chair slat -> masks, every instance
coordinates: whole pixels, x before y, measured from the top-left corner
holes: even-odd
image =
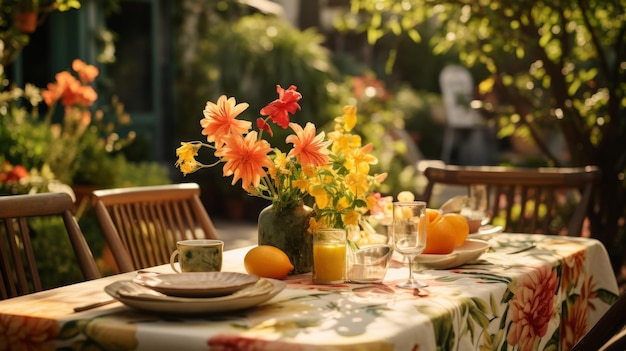
[[[0,240],[0,253],[2,257],[2,300],[10,297],[17,296],[17,289],[12,268],[12,267],[16,266],[10,262],[15,260],[14,259],[15,252],[13,248],[15,245],[11,243],[15,236],[13,225],[14,227],[13,219],[4,219],[2,224],[7,235]]]
[[[154,262],[162,262],[168,260],[172,250],[172,246],[168,244],[167,232],[167,228],[164,223],[158,215],[159,211],[163,206],[167,206],[167,202],[162,204],[147,204],[145,209],[149,217],[153,224],[153,240],[157,241],[154,246],[156,250],[157,256]]]
[[[167,228],[175,227],[171,223],[170,219],[171,217],[170,212],[167,206],[159,206],[156,210],[155,216],[159,221],[164,231],[163,236],[163,246],[164,250],[168,250],[170,253],[175,249],[176,245],[177,238],[180,237],[177,233],[172,233],[167,231]]]
[[[41,281],[37,269],[37,265],[30,238],[30,232],[25,218],[20,218],[18,221],[20,229],[18,234],[16,237],[21,240],[21,249],[23,252],[26,262],[24,271],[18,270],[20,273],[24,273],[21,277],[20,284],[23,289],[21,294],[27,294],[29,290],[26,275],[26,268],[30,276],[34,291],[41,291],[42,289]],[[16,254],[16,257],[19,257],[19,250],[15,250]]]

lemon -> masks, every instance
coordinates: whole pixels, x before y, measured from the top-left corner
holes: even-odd
[[[413,193],[409,191],[401,191],[397,196],[397,200],[401,202],[410,202],[415,200],[415,197]]]
[[[273,246],[267,245],[260,245],[251,249],[244,258],[244,266],[247,273],[257,275],[260,277],[278,279],[284,279],[294,268],[287,255],[281,250]]]

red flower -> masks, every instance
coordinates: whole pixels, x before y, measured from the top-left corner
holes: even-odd
[[[4,172],[0,173],[0,182],[8,182],[13,181],[17,182],[18,181],[22,178],[26,177],[29,175],[27,170],[24,166],[18,165],[14,166],[11,168],[10,164],[6,163],[4,164],[9,166],[6,168],[10,168],[6,173]]]
[[[302,107],[297,102],[303,97],[300,93],[296,91],[297,87],[292,84],[286,91],[279,85],[277,85],[277,91],[279,95],[279,98],[261,109],[260,113],[264,116],[269,116],[273,122],[285,129],[288,127],[290,122],[289,113],[293,114]]]
[[[269,124],[262,118],[258,118],[256,122],[257,126],[260,129],[258,130],[263,130],[269,133],[270,136],[273,136],[273,132]]]

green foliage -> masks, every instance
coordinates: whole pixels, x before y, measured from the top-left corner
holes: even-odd
[[[500,127],[500,136],[519,134],[524,135],[538,146],[548,164],[557,166],[570,165],[599,165],[604,175],[588,214],[592,227],[592,234],[610,248],[623,247],[623,242],[614,241],[623,237],[626,202],[624,175],[626,168],[626,80],[626,2],[601,0],[581,1],[570,0],[551,2],[525,0],[517,1],[477,1],[473,2],[410,0],[400,2],[356,0],[351,2],[354,19],[350,28],[367,31],[373,43],[383,37],[403,34],[423,23],[430,22],[434,31],[430,44],[435,55],[457,51],[460,61],[469,67],[484,66],[491,76],[483,93],[495,93],[496,101],[485,106],[486,110],[496,118]],[[555,132],[563,135],[568,152],[565,156],[555,152],[547,146]],[[622,263],[617,251],[613,260],[616,268]]]
[[[52,288],[81,281],[83,280],[82,274],[78,265],[63,222],[62,218],[36,218],[28,222],[31,227],[31,240],[35,254],[42,283],[44,289]]]
[[[276,99],[276,84],[286,89],[291,85],[296,85],[306,100],[301,104],[302,110],[296,115],[297,122],[316,121],[318,117],[327,114],[328,98],[326,87],[332,80],[338,77],[332,65],[328,50],[321,45],[323,37],[312,29],[300,31],[282,19],[259,15],[250,15],[228,21],[217,20],[209,25],[205,32],[197,33],[202,39],[199,44],[196,61],[183,63],[180,85],[180,99],[184,100],[181,124],[186,130],[181,132],[192,136],[197,133],[198,120],[202,117],[201,112],[207,100],[215,101],[219,95],[236,96],[246,100],[250,105],[248,110],[257,113],[267,102]]]
[[[363,137],[363,145],[371,143],[373,147],[372,154],[378,158],[378,164],[371,166],[374,173],[388,172],[388,177],[381,185],[379,191],[384,194],[397,195],[400,191],[409,190],[416,192],[419,185],[416,178],[417,174],[416,163],[422,159],[437,158],[440,153],[439,145],[443,136],[443,126],[438,124],[433,118],[433,110],[442,102],[438,95],[422,91],[415,91],[406,84],[394,89],[388,89],[382,80],[377,79],[373,73],[367,72],[359,76],[347,77],[344,81],[333,84],[330,90],[335,96],[333,100],[344,101],[357,107],[358,122],[354,131]],[[332,130],[334,116],[341,114],[337,112],[336,114],[330,114],[324,129],[328,131]],[[338,104],[335,108],[342,108]]]

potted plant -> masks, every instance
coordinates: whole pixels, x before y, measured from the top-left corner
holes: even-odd
[[[36,30],[38,22],[39,5],[39,0],[20,0],[17,5],[17,8],[14,14],[14,26],[19,30],[24,33],[32,33]]]

